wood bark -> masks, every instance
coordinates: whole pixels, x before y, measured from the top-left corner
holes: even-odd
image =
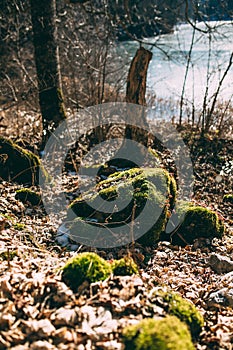
[[[145,106],[146,104],[146,82],[147,74],[149,63],[152,58],[152,53],[141,46],[137,51],[131,63],[127,79],[126,102],[131,103],[137,104]],[[148,146],[148,135],[146,131],[148,129],[148,125],[145,116],[143,112],[139,120],[137,119],[137,126],[139,121],[141,127],[141,128],[134,126],[134,120],[135,116],[130,116],[130,125],[126,127],[125,135],[127,139],[131,139],[136,141],[136,142],[140,143],[146,147]]]
[[[60,73],[59,56],[57,40],[56,17],[56,0],[30,0],[31,8],[31,15],[33,31],[34,50],[38,84],[39,94],[39,100],[43,123],[44,135],[48,134],[51,131],[58,126],[61,121],[65,119],[65,113],[63,100],[61,78]]]
[[[109,160],[108,165],[120,167],[133,167],[138,166],[142,163],[146,156],[146,151],[149,145],[148,123],[147,122],[144,109],[143,108],[140,115],[135,116],[135,109],[132,108],[132,112],[130,114],[130,107],[128,110],[127,120],[125,130],[125,139],[120,149],[115,156],[115,159]],[[137,51],[131,63],[127,79],[126,102],[146,106],[146,80],[149,63],[152,57],[152,53],[141,46]],[[132,140],[136,142],[131,154],[129,154],[129,147],[130,143],[126,140]],[[133,156],[136,161],[132,163],[126,156]],[[126,155],[125,159],[121,158],[124,154]]]
[[[126,102],[133,103],[141,105],[146,105],[146,100],[145,96],[146,92],[146,84],[147,72],[150,60],[152,59],[152,53],[141,46],[137,51],[131,63],[127,79]]]

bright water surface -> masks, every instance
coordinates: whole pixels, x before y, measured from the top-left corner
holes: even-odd
[[[191,58],[185,88],[185,101],[190,107],[193,103],[196,109],[202,107],[207,84],[209,87],[207,100],[211,105],[211,101],[221,79],[229,63],[230,56],[233,50],[233,22],[220,21],[222,22],[207,22],[208,26],[215,27],[211,35],[211,41],[209,35],[195,30],[194,42],[191,54]],[[181,24],[176,29],[174,33],[163,35],[153,38],[145,39],[146,42],[155,43],[157,47],[147,46],[154,54],[149,66],[147,81],[147,91],[149,95],[156,95],[156,98],[160,99],[180,101],[184,80],[188,56],[192,40],[193,32],[192,26],[188,24]],[[227,101],[232,100],[233,92],[233,64],[224,81],[219,94],[218,101]],[[133,58],[139,43],[131,42],[123,43],[124,48],[132,58]],[[198,23],[198,29],[207,30],[205,23]]]

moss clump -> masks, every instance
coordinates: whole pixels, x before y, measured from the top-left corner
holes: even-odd
[[[175,182],[165,170],[159,168],[151,169],[141,169],[136,168],[116,173],[107,179],[99,183],[96,187],[93,192],[84,193],[81,197],[76,199],[69,207],[67,219],[72,220],[75,213],[80,219],[84,220],[95,221],[95,227],[98,228],[98,224],[106,227],[111,232],[111,227],[119,227],[124,225],[124,232],[125,237],[129,237],[129,233],[125,231],[130,227],[130,223],[142,213],[145,207],[144,214],[141,226],[134,230],[134,239],[139,241],[142,245],[151,245],[160,239],[160,233],[164,228],[166,223],[168,211],[174,204],[176,196],[176,189]],[[71,228],[71,235],[76,236],[76,231],[80,236],[85,237],[87,229],[83,233],[80,226],[83,226],[80,220],[76,220]],[[148,222],[148,231],[140,238],[140,233]],[[122,244],[126,244],[123,239]],[[89,230],[92,231],[93,227]],[[115,210],[116,206],[118,210]]]
[[[137,266],[131,257],[126,257],[119,260],[114,260],[110,263],[99,256],[95,253],[84,252],[79,254],[67,262],[67,263],[62,269],[62,280],[69,286],[76,291],[79,286],[85,281],[91,283],[103,280],[110,276],[111,273],[122,276],[130,275],[138,273],[138,269]]]
[[[114,260],[111,265],[112,269],[114,275],[122,276],[136,274],[138,273],[138,268],[136,264],[132,258],[127,256],[123,258],[118,260]]]
[[[85,280],[90,283],[100,281],[106,279],[111,273],[111,267],[109,263],[95,253],[90,253],[81,253],[76,256],[67,262],[67,263],[62,269],[62,280],[69,286],[75,291]]]
[[[24,223],[20,223],[17,221],[18,219],[16,216],[12,215],[2,214],[2,217],[6,219],[6,220],[5,224],[7,228],[10,227],[12,227],[16,230],[21,231],[25,229],[26,225]]]
[[[224,225],[222,221],[218,216],[217,213],[211,210],[204,207],[194,205],[189,202],[183,202],[178,205],[177,210],[177,214],[181,224],[176,232],[172,237],[172,243],[180,245],[192,244],[194,240],[200,237],[205,238],[211,239],[215,237],[220,238],[224,235]]]
[[[135,325],[126,327],[123,333],[123,341],[125,345],[125,350],[194,350],[194,346],[192,342],[188,327],[175,316],[168,316],[163,319],[145,319]]]
[[[159,160],[160,160],[160,158],[158,154],[155,149],[154,149],[150,147],[148,149],[149,154]]]
[[[223,200],[225,202],[227,202],[233,204],[233,194],[226,194],[228,195],[224,195]]]
[[[204,324],[204,320],[203,317],[197,309],[190,301],[186,300],[183,298],[178,294],[174,292],[164,292],[159,294],[167,304],[167,308],[166,310],[168,313],[177,317],[183,322],[185,322],[189,328],[193,339],[197,339],[200,334],[202,328]]]
[[[14,250],[12,251],[8,250],[10,251],[5,251],[0,253],[0,258],[4,261],[11,261],[15,258],[14,257],[18,256],[18,252]]]
[[[0,176],[3,180],[10,181],[8,180],[14,181],[21,184],[27,184],[32,185],[38,183],[39,179],[39,170],[41,169],[45,177],[47,176],[43,168],[40,163],[39,157],[29,151],[25,150],[10,140],[0,137]]]
[[[37,193],[27,188],[26,188],[15,191],[17,192],[15,198],[23,202],[23,203],[27,203],[28,202],[32,204],[33,205],[38,206],[41,202],[41,196]]]
[[[13,223],[13,227],[15,230],[22,231],[25,229],[26,225],[22,223]]]

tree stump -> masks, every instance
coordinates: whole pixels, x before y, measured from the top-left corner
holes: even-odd
[[[138,160],[138,164],[142,163],[143,159],[145,159],[145,151],[149,145],[149,140],[148,125],[143,108],[140,115],[135,116],[135,111],[136,110],[132,109],[132,113],[127,114],[127,121],[125,129],[125,139],[122,146],[113,159],[108,162],[108,166],[115,166],[122,167],[122,161],[123,163],[123,167],[133,167],[129,159],[127,164],[127,154],[129,154],[129,148],[130,142],[127,140],[131,140],[135,141],[135,146],[132,151],[138,156],[133,157]],[[146,92],[146,82],[148,66],[150,61],[152,57],[152,53],[141,46],[137,51],[131,63],[127,79],[126,102],[140,105],[145,106],[146,104],[146,100],[145,96]],[[126,155],[126,159],[124,161],[122,158],[123,153]]]

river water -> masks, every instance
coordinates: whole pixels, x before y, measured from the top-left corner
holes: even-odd
[[[231,54],[233,50],[233,23],[229,21],[198,23],[197,26],[202,31],[194,30],[190,24],[182,24],[178,26],[172,34],[162,35],[158,37],[144,39],[148,43],[148,47],[153,53],[153,57],[149,66],[147,80],[147,87],[148,99],[153,102],[152,96],[156,95],[156,100],[166,101],[167,107],[172,100],[174,110],[174,101],[177,101],[177,110],[171,111],[176,115],[178,112],[180,98],[183,90],[189,52],[191,51],[190,60],[184,92],[184,105],[190,108],[195,107],[197,110],[202,108],[205,94],[207,103],[210,105],[219,83],[228,65]],[[219,102],[232,100],[233,92],[233,64],[223,82],[219,94],[218,100]],[[133,41],[122,44],[132,59],[139,44]],[[213,28],[210,34],[201,32],[208,30],[207,26]],[[192,38],[193,36],[193,45],[191,49]],[[152,47],[151,43],[157,45]],[[208,92],[206,88],[208,85]]]

